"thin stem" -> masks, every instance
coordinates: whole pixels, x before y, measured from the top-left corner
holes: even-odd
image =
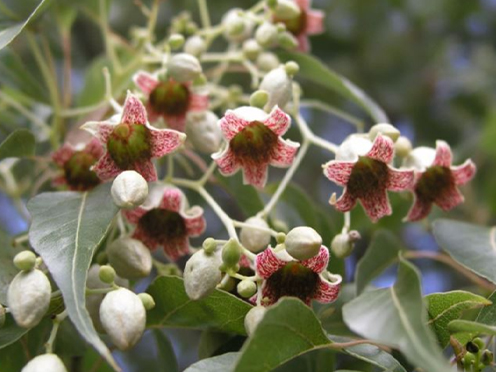
[[[57,315],[53,320],[53,324],[51,332],[48,340],[45,344],[45,347],[46,353],[52,353],[53,351],[53,344],[57,335],[60,324],[67,316],[68,315],[67,310],[64,310],[64,311]]]
[[[340,343],[333,343],[326,345],[326,347],[331,349],[340,350],[359,345],[364,344],[368,344],[376,346],[381,349],[389,352],[392,350],[389,347],[375,342],[371,340],[364,339],[362,340],[356,340],[348,342]]]
[[[203,186],[203,185],[207,184],[206,183],[212,175],[215,170],[217,166],[217,162],[213,161],[212,162],[208,168],[205,172],[203,176],[198,180],[198,183]]]
[[[63,117],[73,117],[81,115],[88,114],[102,108],[106,107],[109,103],[105,100],[96,104],[92,105],[83,107],[68,109],[63,110],[60,112],[60,116]]]
[[[278,235],[278,232],[272,229],[254,225],[247,223],[239,221],[234,220],[232,221],[235,227],[241,228],[246,227],[252,229],[261,231],[266,232],[270,234],[275,237]]]
[[[198,4],[199,8],[201,21],[202,25],[202,28],[210,28],[211,26],[211,22],[206,0],[198,0]]]
[[[221,220],[225,226],[228,233],[231,238],[238,240],[238,237],[235,229],[231,219],[224,211],[220,206],[212,197],[206,190],[203,186],[198,186],[196,191],[199,193],[210,206]]]
[[[322,102],[317,100],[305,100],[300,103],[301,106],[314,108],[329,113],[346,121],[355,126],[359,132],[363,132],[364,128],[364,122],[361,120],[335,107]]]
[[[344,213],[344,223],[342,231],[343,234],[345,234],[349,232],[351,224],[351,214],[349,211]]]
[[[169,154],[167,157],[167,171],[166,182],[170,182],[172,180],[174,173],[174,163],[173,154]]]
[[[325,149],[333,153],[336,153],[338,149],[338,146],[328,141],[317,136],[316,136],[312,133],[309,138],[309,141],[313,144],[317,146]]]
[[[99,0],[100,25],[102,31],[105,47],[106,53],[112,64],[112,65],[117,73],[121,73],[122,69],[122,66],[115,52],[113,44],[110,37],[110,29],[108,23],[108,18],[106,6],[106,0]]]

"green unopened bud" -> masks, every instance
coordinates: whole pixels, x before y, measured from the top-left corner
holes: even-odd
[[[181,48],[183,45],[185,41],[184,36],[180,34],[172,34],[169,39],[168,42],[168,43],[172,50],[176,50]]]
[[[196,57],[199,57],[207,50],[207,46],[204,39],[200,36],[197,35],[190,37],[186,40],[186,42],[184,46],[184,51],[187,53],[192,55]]]
[[[278,19],[283,20],[293,20],[301,15],[301,10],[299,6],[295,2],[288,0],[279,0],[275,8],[274,13]]]
[[[237,265],[241,257],[242,251],[241,247],[238,241],[234,239],[230,239],[224,246],[222,250],[222,260],[225,265],[229,268],[231,268]]]
[[[464,365],[465,370],[470,370],[475,363],[475,359],[476,359],[475,355],[470,352],[467,352],[462,359],[463,367]]]
[[[494,356],[492,352],[488,350],[484,350],[481,357],[481,362],[486,366],[491,365],[494,358]]]
[[[287,235],[285,241],[286,250],[290,256],[298,260],[305,260],[316,256],[319,252],[322,242],[322,238],[314,229],[304,226],[293,228]]]
[[[477,337],[473,339],[472,342],[473,343],[476,345],[477,345],[478,349],[481,350],[485,348],[485,344],[483,340],[481,338]]]
[[[269,52],[264,52],[266,53],[261,53],[258,57],[256,62],[257,66],[261,71],[266,72],[267,72],[276,68],[279,66],[279,61],[278,57],[274,54]]]
[[[278,36],[278,42],[281,47],[288,50],[292,50],[296,48],[298,46],[298,42],[296,38],[289,32],[285,31],[286,32],[279,33]]]
[[[258,27],[255,33],[255,39],[259,45],[265,48],[269,48],[275,45],[277,41],[278,35],[278,31],[277,27],[273,24],[268,22],[264,22],[263,24]]]
[[[348,233],[342,233],[335,236],[331,244],[331,250],[334,255],[338,258],[344,258],[349,256],[352,252],[354,248],[354,243],[361,238],[357,230],[353,230]]]
[[[184,31],[187,35],[191,35],[198,31],[198,25],[194,22],[187,22],[184,27]]]
[[[253,39],[249,39],[245,41],[244,42],[242,48],[244,56],[246,56],[250,61],[256,60],[259,55],[261,51],[261,48],[257,41]]]
[[[204,250],[205,254],[209,255],[213,253],[217,250],[217,244],[216,240],[210,237],[209,237],[203,242],[202,246]]]
[[[15,266],[20,270],[27,271],[31,270],[35,267],[36,263],[36,255],[31,251],[26,250],[19,253],[15,256],[13,261]]]
[[[6,311],[4,307],[0,304],[0,328],[2,328],[5,323],[6,315]]]
[[[257,306],[249,310],[245,317],[244,322],[245,329],[249,337],[250,336],[251,336],[260,322],[263,318],[265,314],[266,308],[262,306]]]
[[[278,0],[266,0],[267,7],[271,9],[275,9],[278,3]]]
[[[287,61],[284,67],[286,71],[287,74],[292,77],[296,74],[297,74],[299,70],[299,66],[296,62],[292,61]]]
[[[397,155],[403,158],[405,158],[409,155],[412,150],[412,145],[410,141],[407,137],[401,136],[396,140],[396,141],[394,145],[395,153]]]
[[[115,282],[116,274],[115,269],[108,265],[104,265],[100,267],[99,272],[99,277],[101,281],[107,284],[111,284]]]
[[[243,280],[238,283],[237,287],[237,291],[238,293],[241,297],[248,298],[254,295],[257,289],[257,285],[253,281],[249,280]]]
[[[263,109],[264,105],[265,106],[269,99],[269,94],[267,91],[263,90],[256,90],[250,97],[250,104],[251,106]]]
[[[259,217],[249,217],[245,222],[245,223],[254,227],[247,226],[243,226],[240,233],[240,240],[243,246],[252,252],[257,253],[265,249],[270,243],[271,236],[267,222],[263,219]]]
[[[147,293],[139,293],[138,296],[142,302],[145,309],[148,311],[154,308],[156,304],[152,296]]]
[[[217,288],[227,292],[230,292],[234,290],[236,286],[236,281],[234,278],[230,277],[227,277],[229,278],[225,281],[223,280],[217,287]]]
[[[390,138],[395,142],[400,136],[400,131],[396,128],[390,124],[386,123],[380,123],[371,127],[370,131],[369,132],[369,138],[371,141],[375,141],[374,140],[378,134],[381,134]]]
[[[276,238],[276,242],[279,244],[283,244],[285,242],[286,238],[286,234],[282,232],[278,232]]]
[[[176,81],[181,83],[186,82],[192,81],[202,73],[202,68],[197,58],[192,55],[185,53],[181,53],[173,56],[168,64],[168,74]]]

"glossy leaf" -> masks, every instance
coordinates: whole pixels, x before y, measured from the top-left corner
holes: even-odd
[[[240,355],[242,353],[236,352],[232,352],[206,359],[200,361],[189,366],[184,372],[217,372],[221,371],[224,372],[228,372],[232,371],[232,367]]]
[[[448,324],[452,321],[459,318],[465,310],[486,306],[491,304],[491,302],[485,298],[469,292],[461,291],[451,291],[453,292],[441,293],[435,293],[425,296],[429,319],[428,323],[432,328],[436,335],[440,344],[443,348],[448,345],[450,338],[450,333],[447,328]]]
[[[448,328],[452,333],[465,332],[476,334],[483,334],[487,335],[496,336],[496,327],[476,322],[477,321],[459,320],[454,320],[448,324]]]
[[[485,306],[485,307],[481,309],[476,319],[477,322],[488,325],[492,326],[496,326],[496,291],[490,295],[488,299],[491,303],[489,306]]]
[[[211,328],[222,331],[246,335],[244,328],[244,317],[248,311],[253,307],[250,304],[224,291],[219,290],[215,290],[211,295],[204,299],[195,301],[190,299],[185,292],[183,279],[175,276],[164,276],[156,279],[150,286],[147,291],[155,299],[156,307],[147,314],[147,321],[149,326],[154,327],[180,327],[200,329],[204,329]]]
[[[275,305],[268,309],[255,331],[242,348],[240,356],[233,371],[238,372],[268,372],[288,361],[296,356],[323,346],[330,343],[313,311],[298,299],[288,297],[282,299]]]
[[[18,129],[7,137],[0,145],[0,160],[11,157],[15,157],[17,158],[30,156],[34,156],[35,146],[35,139],[32,133],[25,129]]]
[[[85,307],[85,295],[87,274],[94,252],[104,238],[117,211],[110,194],[110,184],[104,184],[89,192],[82,193],[74,192],[62,192],[44,193],[37,196],[28,203],[28,209],[32,217],[32,223],[29,233],[30,241],[33,247],[43,260],[62,293],[69,317],[83,338],[97,349],[115,369],[119,370],[106,346],[100,339],[94,328],[90,317]]]
[[[343,309],[344,320],[351,330],[364,337],[399,349],[412,364],[429,372],[447,372],[451,371],[448,361],[443,358],[442,353],[427,325],[427,313],[423,303],[419,276],[416,267],[400,258],[397,282],[392,287],[363,293],[358,297],[345,305]]]
[[[398,254],[402,249],[402,244],[392,233],[386,230],[379,230],[374,235],[371,242],[364,255],[360,260],[357,265],[355,277],[356,283],[356,290],[358,296],[372,280],[378,276],[388,267],[398,261]]]
[[[298,76],[306,78],[315,83],[323,86],[328,89],[332,90],[344,97],[352,101],[364,109],[376,123],[385,123],[390,122],[386,114],[367,94],[346,78],[340,75],[314,57],[308,54],[289,52],[278,52],[279,57],[284,61],[291,60],[297,62],[300,68]]]
[[[434,221],[433,228],[434,235],[439,245],[456,261],[463,266],[494,283],[496,283],[496,252],[496,227],[491,228],[455,221],[444,219]]]

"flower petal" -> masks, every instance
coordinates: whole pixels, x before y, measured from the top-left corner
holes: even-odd
[[[300,144],[289,140],[285,140],[281,138],[279,138],[273,155],[270,161],[270,164],[277,167],[288,167],[292,164],[297,151],[300,146]]]
[[[180,115],[162,115],[166,124],[169,128],[180,132],[184,132],[185,130],[186,121],[186,117],[185,113]]]
[[[310,269],[316,273],[319,274],[326,269],[329,261],[330,256],[328,250],[325,246],[321,246],[318,254],[315,256],[309,259],[300,262],[302,265]]]
[[[436,153],[435,158],[432,165],[436,165],[446,167],[450,167],[451,165],[452,159],[452,155],[450,147],[445,141],[439,140],[437,141],[436,142]]]
[[[69,144],[65,144],[52,154],[52,159],[58,166],[63,167],[68,160],[72,157],[75,152],[74,148],[70,145]]]
[[[151,137],[151,156],[154,158],[159,158],[176,150],[183,144],[186,138],[185,134],[174,130],[166,129],[156,129],[150,126],[148,126]]]
[[[414,202],[407,215],[405,219],[406,221],[410,221],[412,222],[421,220],[428,216],[432,208],[432,202],[420,199],[416,195],[415,198]]]
[[[306,11],[310,8],[310,0],[295,0],[295,3],[299,6],[301,10]]]
[[[181,214],[184,220],[186,227],[188,236],[195,237],[201,235],[205,231],[206,227],[206,221],[203,215],[203,208],[198,206],[194,206],[186,212]]]
[[[388,174],[388,178],[387,189],[393,191],[397,192],[406,190],[411,189],[414,185],[415,178],[415,174],[413,170],[399,170],[389,167]]]
[[[179,213],[182,208],[184,195],[179,189],[173,188],[169,188],[164,191],[163,196],[161,200],[159,208],[162,208],[171,211]]]
[[[469,159],[459,166],[454,166],[450,168],[456,185],[462,185],[466,183],[471,180],[474,176],[476,172],[476,167],[474,163]]]
[[[183,256],[187,255],[189,252],[189,241],[187,237],[180,239],[175,239],[171,241],[165,242],[163,244],[163,250],[166,256],[172,261],[174,261]]]
[[[103,154],[103,149],[102,145],[98,139],[96,138],[92,138],[92,140],[85,146],[84,151],[85,152],[91,155],[97,159],[101,157]]]
[[[240,166],[239,162],[236,159],[232,151],[228,148],[220,153],[216,153],[212,155],[212,157],[218,165],[220,172],[224,175],[231,175],[235,173],[239,170]]]
[[[220,119],[219,124],[223,134],[227,141],[229,141],[244,128],[249,124],[249,121],[243,119],[235,114],[233,110],[228,110],[224,116],[224,117]]]
[[[198,94],[192,94],[190,98],[189,106],[188,109],[192,111],[203,111],[208,109],[209,102],[208,95]]]
[[[322,33],[324,30],[323,23],[325,15],[324,12],[316,10],[311,10],[307,12],[305,33],[308,35],[313,35]]]
[[[113,160],[107,152],[106,154],[99,159],[95,165],[91,168],[98,176],[102,181],[106,181],[112,179],[122,172],[122,171]]]
[[[143,178],[148,182],[152,182],[157,181],[157,175],[155,167],[151,160],[141,160],[143,161],[135,162],[134,165],[134,170],[142,175]]]
[[[274,253],[272,248],[269,247],[257,255],[255,259],[255,269],[258,275],[264,279],[266,279],[273,275],[274,273],[286,265],[289,262],[280,258]]]
[[[148,210],[144,208],[139,207],[131,210],[123,210],[122,212],[126,219],[133,224],[137,224],[142,216],[148,212]]]
[[[149,103],[146,104],[146,108],[148,119],[148,120],[150,123],[154,123],[158,121],[158,120],[163,116],[155,112]]]
[[[147,120],[147,115],[146,110],[144,106],[137,96],[128,91],[128,93],[124,105],[121,121],[121,123],[130,124],[146,124]]]
[[[110,135],[113,131],[116,125],[117,124],[106,121],[90,121],[81,126],[81,129],[85,130],[95,136],[102,144],[106,144]]]
[[[387,195],[386,190],[376,190],[376,192],[370,195],[365,198],[361,198],[360,201],[366,213],[373,222],[377,222],[379,219],[392,213],[392,210]]]
[[[159,83],[159,81],[154,77],[150,74],[144,71],[138,71],[133,77],[133,79],[134,83],[138,86],[141,91],[147,95],[149,95],[156,87]]]
[[[338,210],[342,212],[346,212],[351,210],[352,209],[353,209],[356,204],[356,198],[349,193],[346,188],[345,188],[342,195],[341,196],[336,202],[333,206]]]
[[[376,136],[371,149],[366,155],[366,156],[385,163],[387,164],[390,163],[393,158],[394,152],[394,144],[392,140],[388,137],[387,137],[380,134]]]
[[[243,173],[243,183],[252,185],[259,188],[263,188],[267,182],[268,174],[268,164],[245,164],[242,169]]]
[[[305,52],[305,53],[310,51],[310,44],[307,36],[304,32],[296,37],[298,41],[298,45],[297,50],[301,52]]]
[[[334,301],[338,297],[340,289],[340,284],[334,284],[327,281],[321,277],[319,277],[320,281],[317,289],[314,295],[313,299],[321,303],[328,303]]]
[[[324,175],[330,180],[338,185],[342,186],[346,186],[350,178],[355,162],[351,162],[339,161],[332,160],[324,165]]]
[[[445,192],[438,196],[434,202],[444,211],[448,211],[452,209],[463,202],[464,198],[456,186],[452,186]]]
[[[262,296],[263,300],[262,305],[267,307],[277,302],[278,299],[273,289],[270,285],[266,285],[266,282],[264,281],[262,289]],[[255,294],[254,299],[255,299],[254,304],[256,304],[256,296]]]
[[[288,115],[276,105],[272,110],[266,119],[264,120],[264,124],[270,129],[278,136],[284,135],[288,129],[291,123],[291,119],[289,115]]]
[[[138,226],[134,232],[132,236],[132,238],[139,240],[149,249],[153,251],[154,250],[158,247],[160,243],[154,238],[145,232],[146,231],[139,226]]]

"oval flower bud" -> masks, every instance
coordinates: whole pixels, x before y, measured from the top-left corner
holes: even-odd
[[[241,257],[242,252],[238,241],[231,238],[224,246],[222,249],[222,261],[227,268],[235,268],[238,263]]]
[[[15,266],[20,270],[28,271],[33,269],[35,267],[36,261],[36,255],[31,251],[26,250],[21,252],[20,252],[15,256],[13,261]]]
[[[241,229],[240,236],[241,244],[246,248],[252,252],[257,253],[266,248],[270,243],[271,235],[269,231],[265,230],[258,229],[257,227],[265,229],[269,229],[267,222],[263,219],[259,217],[251,217],[244,222],[248,224],[254,226],[254,228],[246,227],[246,226]]]
[[[256,328],[265,315],[266,308],[262,306],[256,306],[249,310],[245,317],[244,322],[245,329],[249,337],[250,336],[254,333],[254,332]]]
[[[185,52],[194,56],[197,57],[201,56],[207,49],[207,46],[204,39],[200,36],[196,35],[188,38],[184,46],[184,50]]]
[[[99,275],[99,279],[103,282],[107,284],[111,284],[115,282],[114,281],[116,277],[116,273],[113,267],[109,265],[102,265],[101,267],[100,265]]]
[[[219,251],[208,254],[201,250],[193,254],[187,262],[185,266],[184,275],[184,280],[185,290],[189,298],[193,300],[197,300],[206,297],[214,290],[221,280],[221,274],[219,267],[222,262]]]
[[[412,150],[412,145],[410,141],[407,137],[403,136],[400,136],[396,141],[394,145],[395,154],[399,156],[400,157],[404,158],[408,156]]]
[[[51,293],[51,285],[46,275],[41,270],[36,269],[29,271],[24,271],[20,272],[15,276],[8,289],[7,299],[10,311],[18,325],[24,328],[32,328],[40,322],[48,309]]]
[[[347,233],[343,233],[336,235],[332,241],[331,246],[332,253],[338,258],[344,258],[350,255],[354,248],[354,243],[361,238],[359,232],[354,230]]]
[[[402,167],[409,168],[414,168],[415,170],[422,171],[429,167],[433,164],[436,154],[436,150],[433,148],[427,147],[418,147],[412,150],[409,155],[405,158],[403,162]]]
[[[259,55],[261,51],[261,48],[257,41],[253,39],[249,39],[245,41],[244,42],[242,47],[243,53],[249,60],[256,60]]]
[[[206,111],[202,113],[191,113],[187,116],[186,129],[187,138],[191,143],[195,149],[203,153],[211,154],[219,150],[222,139],[222,133],[219,125],[218,124],[218,117],[211,111]]]
[[[265,72],[269,71],[278,67],[280,63],[278,58],[275,54],[268,52],[264,52],[266,53],[261,53],[258,57],[256,62],[257,66],[261,71]]]
[[[147,293],[139,293],[138,296],[142,302],[144,306],[147,311],[153,309],[155,306],[156,305],[154,300],[152,296]]]
[[[136,294],[129,290],[124,288],[120,288],[106,294],[100,306],[100,315],[101,323],[114,344],[121,350],[127,350],[134,346],[140,339],[144,331],[146,323],[146,311],[142,301]]]
[[[180,53],[173,56],[170,60],[168,64],[168,74],[176,81],[180,83],[192,81],[202,73],[202,68],[200,63],[196,57],[190,54],[184,53]]]
[[[239,295],[245,298],[248,298],[254,295],[257,289],[257,287],[256,283],[250,280],[243,280],[238,283],[237,287],[237,291]]]
[[[225,14],[222,20],[222,24],[224,28],[224,37],[230,41],[236,42],[240,42],[245,40],[250,37],[253,29],[254,25],[253,21],[243,15],[243,11],[239,8],[236,8],[231,10]]]
[[[299,6],[295,2],[288,0],[278,0],[277,5],[274,11],[275,16],[280,20],[293,20],[301,15],[301,10]]]
[[[107,247],[106,252],[110,263],[120,277],[128,279],[136,279],[145,277],[149,275],[152,268],[152,259],[150,251],[141,241],[127,237],[123,237],[114,241]]]
[[[40,355],[34,358],[23,368],[21,372],[67,372],[67,370],[61,359],[57,355],[50,353]]]
[[[265,48],[269,48],[275,45],[277,41],[278,29],[274,24],[268,22],[264,22],[263,24],[258,27],[255,33],[255,39],[259,45]]]
[[[184,36],[180,34],[172,34],[169,38],[168,43],[172,50],[176,50],[182,47],[185,41],[184,38]]]
[[[260,90],[263,90],[269,93],[269,100],[265,106],[265,110],[270,110],[276,105],[282,108],[291,100],[292,94],[292,78],[288,75],[283,65],[277,68],[272,70],[267,74],[265,76],[260,85]]]
[[[148,185],[145,179],[140,174],[133,170],[129,170],[121,173],[114,180],[112,185],[111,192],[114,202],[118,207],[128,209],[137,207],[144,203],[148,195]]]
[[[285,244],[287,253],[292,257],[298,260],[305,260],[316,256],[319,252],[322,242],[321,236],[313,229],[309,227],[303,226],[301,227],[297,227],[293,229],[286,235]]]
[[[395,142],[400,136],[400,131],[396,128],[390,124],[386,123],[380,123],[371,127],[369,131],[369,138],[371,141],[375,141],[374,140],[378,134],[381,134],[390,138]]]
[[[372,147],[372,143],[366,135],[354,134],[347,137],[343,143],[339,147],[335,159],[342,161],[356,161],[359,156],[363,156],[369,152]]]

